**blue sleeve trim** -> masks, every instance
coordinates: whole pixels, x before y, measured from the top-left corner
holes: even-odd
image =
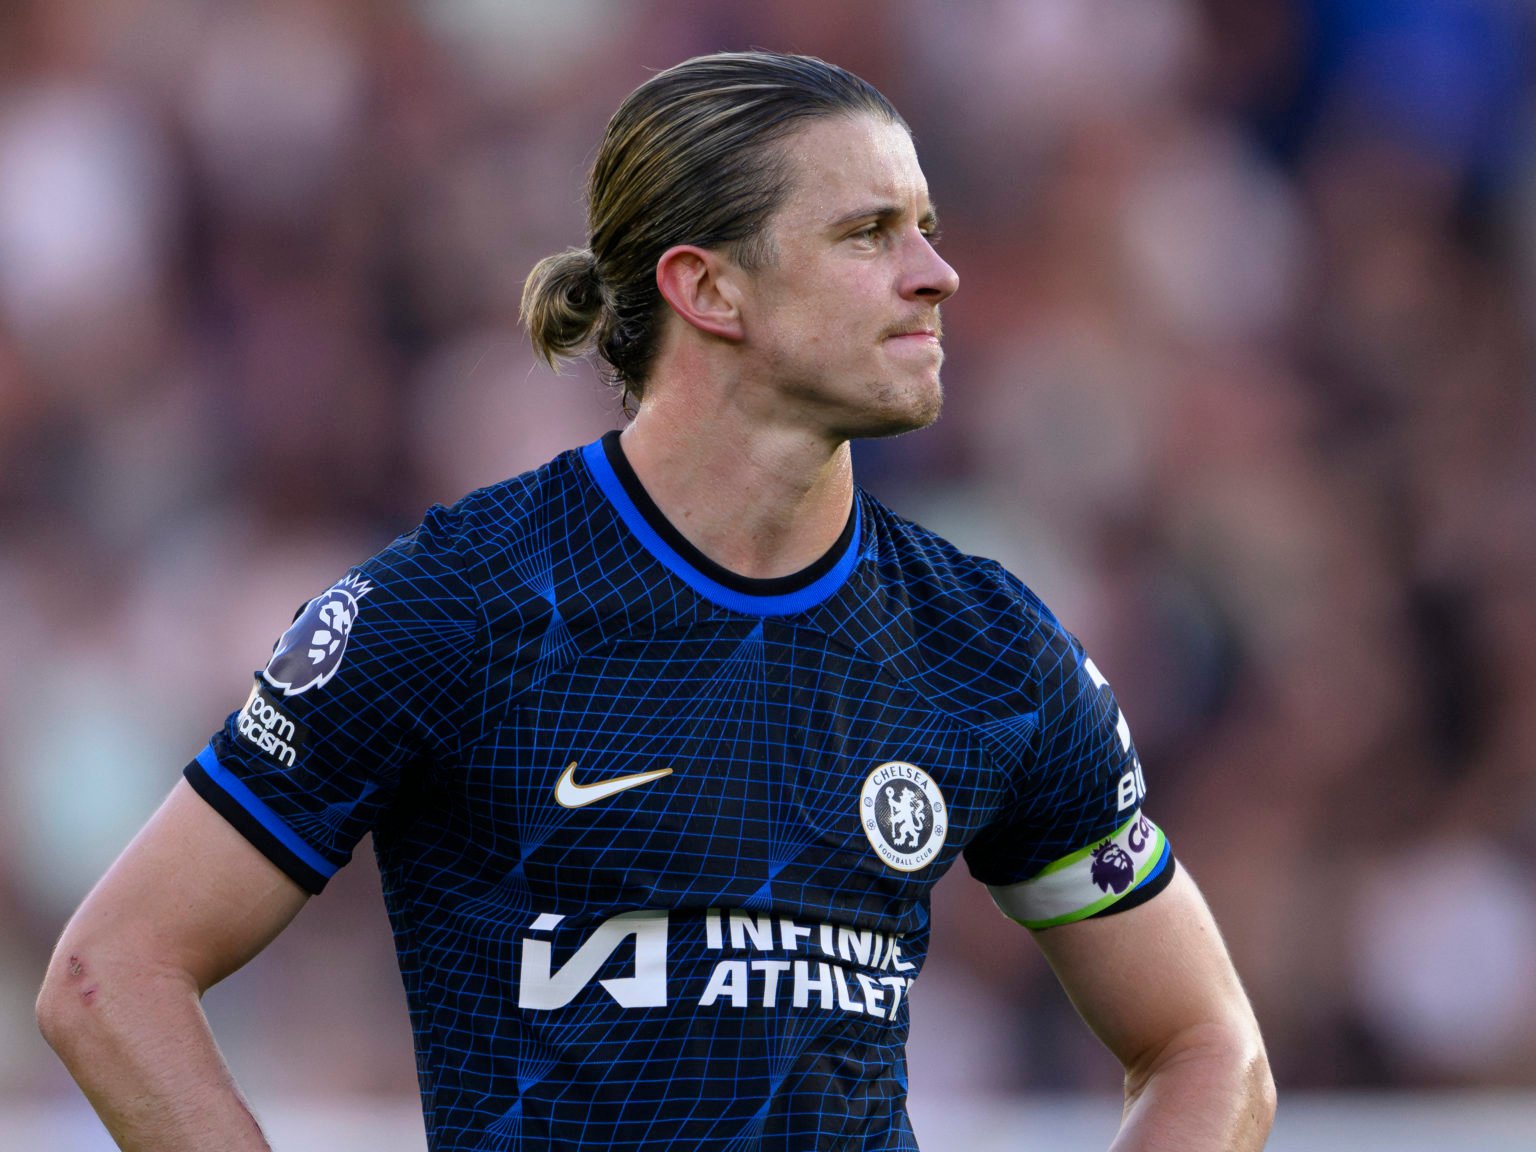
[[[1171,849],[1171,843],[1165,839],[1163,850],[1159,860],[1150,873],[1137,885],[1138,889],[1155,884],[1167,867],[1172,856]]]
[[[300,862],[324,880],[330,879],[339,867],[327,861],[296,835],[277,815],[240,780],[223,767],[210,744],[199,753],[195,761],[202,769],[208,779],[225,793]]]

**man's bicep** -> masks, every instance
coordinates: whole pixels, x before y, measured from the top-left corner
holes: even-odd
[[[127,963],[184,970],[202,991],[236,970],[269,944],[295,916],[308,895],[182,780],[83,902],[63,934],[58,956],[78,955],[100,965]]]
[[[1181,868],[1164,891],[1144,904],[1114,915],[1087,919],[1034,932],[1034,936],[1067,993],[1089,1026],[1128,1069],[1148,1061],[1173,1040],[1199,1030],[1258,1035],[1251,1011],[1209,908],[1186,871]]]

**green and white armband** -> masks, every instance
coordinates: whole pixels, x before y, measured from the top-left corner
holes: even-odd
[[[1031,879],[1016,884],[988,887],[994,901],[1004,914],[1028,928],[1041,929],[1076,921],[1101,913],[1165,878],[1171,865],[1171,850],[1164,834],[1138,810],[1110,836],[1049,864]]]

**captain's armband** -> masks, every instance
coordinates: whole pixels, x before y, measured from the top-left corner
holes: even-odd
[[[988,888],[995,903],[1006,916],[1031,929],[1043,929],[1134,906],[1156,894],[1171,879],[1174,866],[1170,847],[1162,831],[1138,810],[1113,834],[1050,864],[1026,882]]]

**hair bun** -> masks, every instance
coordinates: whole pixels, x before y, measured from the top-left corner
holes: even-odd
[[[558,358],[578,355],[585,350],[603,306],[602,282],[592,250],[571,248],[541,260],[529,274],[522,295],[520,315],[530,335],[535,352],[553,368]]]

